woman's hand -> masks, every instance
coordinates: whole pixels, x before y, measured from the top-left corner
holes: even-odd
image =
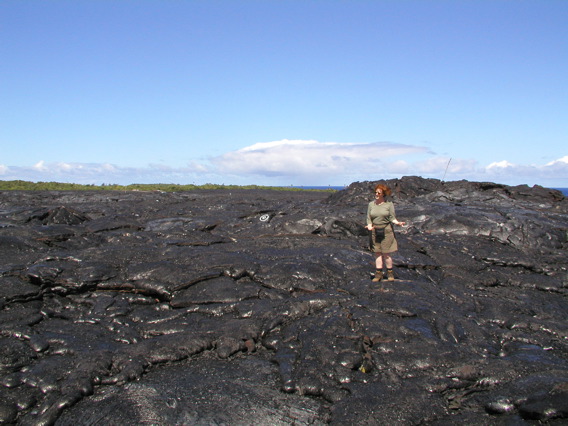
[[[372,231],[374,227],[373,226],[371,223],[369,226],[368,224],[366,228],[370,231]]]
[[[397,222],[393,222],[397,225],[401,226],[405,226],[406,224],[406,222],[402,221],[395,221]]]

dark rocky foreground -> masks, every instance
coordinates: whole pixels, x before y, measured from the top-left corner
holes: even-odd
[[[0,423],[73,425],[96,424],[235,424],[252,425],[317,424],[484,425],[565,424],[568,420],[568,292],[567,263],[568,202],[558,191],[483,183],[437,181],[410,177],[386,182],[393,187],[398,219],[409,221],[409,226],[397,229],[400,251],[395,258],[397,282],[371,284],[372,256],[366,249],[365,210],[374,183],[362,182],[336,193],[253,190],[222,190],[181,193],[106,192],[0,192]]]

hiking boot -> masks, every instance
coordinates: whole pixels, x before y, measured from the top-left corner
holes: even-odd
[[[393,270],[387,270],[387,277],[388,281],[393,281],[395,280]]]
[[[376,270],[375,276],[372,280],[372,282],[380,282],[382,280],[383,276],[383,271]]]

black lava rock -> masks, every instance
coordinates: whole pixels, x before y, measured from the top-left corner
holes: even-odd
[[[348,424],[557,424],[568,422],[568,286],[567,267],[568,202],[560,192],[544,188],[461,181],[453,182],[407,177],[389,181],[398,217],[409,225],[395,228],[400,250],[394,257],[396,281],[372,283],[373,257],[368,251],[365,215],[375,182],[358,182],[337,193],[258,190],[200,190],[178,193],[144,192],[0,192],[0,423],[11,424]]]

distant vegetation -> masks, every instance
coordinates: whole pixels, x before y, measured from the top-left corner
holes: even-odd
[[[264,189],[294,191],[304,191],[309,190],[335,192],[335,189],[308,189],[293,187],[278,187],[249,185],[245,186],[212,184],[196,185],[191,184],[187,185],[171,184],[134,184],[126,185],[108,184],[96,185],[92,184],[86,185],[81,184],[50,182],[31,182],[18,180],[8,181],[0,181],[0,191],[22,190],[31,191],[63,191],[67,190],[82,191],[104,190],[107,191],[152,191],[175,192],[217,189]]]

